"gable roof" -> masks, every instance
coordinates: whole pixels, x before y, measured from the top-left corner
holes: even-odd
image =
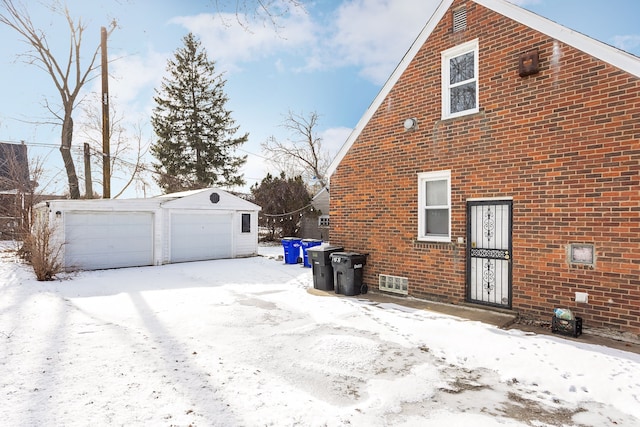
[[[329,214],[330,195],[327,187],[323,187],[320,191],[314,195],[311,201],[311,205],[315,208],[321,211],[325,214]]]
[[[260,211],[262,207],[218,188],[205,188],[203,189],[193,190],[167,194],[148,198],[116,199],[77,199],[49,200],[41,202],[39,206],[51,205],[68,210],[93,210],[97,211],[104,210],[153,210],[164,207],[178,209],[229,210]],[[218,195],[214,198],[210,198],[214,193]]]
[[[160,205],[175,208],[184,208],[221,209],[228,210],[228,209],[253,211],[262,209],[260,206],[218,188],[205,188],[202,189],[186,191],[158,196],[157,199],[163,200]]]
[[[505,0],[468,0],[504,16],[595,57],[635,76],[640,78],[640,58],[636,56],[587,36],[513,4]],[[397,82],[451,6],[455,0],[442,0],[435,11],[371,104],[343,145],[329,166],[327,176],[331,177],[344,157],[369,121],[381,105]]]

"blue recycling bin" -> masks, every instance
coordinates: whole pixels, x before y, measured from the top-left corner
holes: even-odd
[[[323,242],[322,240],[314,239],[304,239],[301,241],[301,245],[303,253],[303,263],[304,267],[309,267],[310,269],[313,265],[309,262],[307,250],[308,248],[318,246],[322,244]]]
[[[285,264],[297,264],[300,253],[301,239],[294,237],[282,237],[282,243],[284,250],[284,256]]]

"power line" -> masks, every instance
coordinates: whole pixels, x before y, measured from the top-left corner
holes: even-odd
[[[31,147],[57,148],[61,147],[59,146],[61,145],[50,143],[37,143],[33,142],[17,141],[4,140],[0,140],[0,143],[11,145],[23,145]]]
[[[143,163],[137,163],[118,157],[114,157],[99,150],[90,145],[89,148],[91,156],[97,156],[100,158],[107,158],[122,165],[134,168],[136,168],[141,171],[160,176],[171,176],[147,166]],[[22,140],[18,141],[12,140],[0,140],[0,143],[15,145],[24,145],[28,147],[57,149],[61,148],[59,144],[51,143],[29,142]],[[79,155],[84,155],[84,148],[73,144],[69,149]],[[268,158],[241,148],[238,148],[238,150],[265,160],[269,160]],[[261,180],[257,178],[246,178],[258,182]],[[63,168],[58,168],[58,174],[63,172]],[[290,215],[291,213],[281,214],[280,216]]]

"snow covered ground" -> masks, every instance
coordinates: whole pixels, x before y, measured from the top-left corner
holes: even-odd
[[[477,322],[391,304],[377,304],[358,297],[340,298],[312,294],[312,269],[287,264],[268,256],[281,254],[282,247],[261,248],[262,257],[77,273],[52,282],[36,282],[29,267],[19,262],[11,251],[0,251],[0,421],[7,426],[55,425],[206,426],[640,426],[640,355],[563,339],[511,330],[507,331]]]

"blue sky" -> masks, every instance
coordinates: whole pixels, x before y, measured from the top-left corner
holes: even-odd
[[[234,15],[216,14],[215,0],[68,0],[66,4],[74,18],[80,17],[87,26],[84,42],[86,48],[98,46],[101,27],[116,19],[119,26],[109,39],[111,105],[129,128],[140,126],[142,143],[148,143],[154,139],[149,123],[154,91],[165,74],[166,62],[182,44],[182,38],[190,31],[197,35],[227,81],[228,106],[241,131],[250,133],[241,153],[250,155],[243,171],[248,185],[235,190],[244,190],[264,177],[269,169],[259,145],[272,135],[283,141],[288,137],[281,125],[288,111],[306,115],[315,110],[320,116],[318,130],[330,155],[336,153],[420,31],[439,2],[435,0],[304,0],[305,10],[295,9],[279,20],[280,30],[259,22],[250,24],[249,31],[239,25]],[[66,192],[66,179],[58,152],[59,128],[41,123],[50,117],[44,106],[44,99],[57,104],[58,99],[49,76],[40,69],[24,64],[17,56],[28,48],[12,30],[0,26],[0,141],[26,141],[31,155],[44,160],[46,171],[42,191]],[[516,4],[577,31],[640,56],[640,2],[633,0],[513,0]],[[68,35],[66,24],[37,2],[27,2],[27,8],[36,26],[44,30],[54,51],[66,54]],[[80,150],[91,131],[83,130],[83,116],[79,108],[76,113],[75,146]],[[125,197],[158,195],[158,189],[151,186],[128,191]],[[112,187],[112,196],[117,193],[123,182],[116,170]],[[88,92],[100,93],[100,82],[99,78],[86,87]],[[77,163],[79,175],[83,174],[81,156]],[[130,131],[131,139],[138,140],[137,133]],[[93,176],[99,179],[100,171],[94,170]]]

